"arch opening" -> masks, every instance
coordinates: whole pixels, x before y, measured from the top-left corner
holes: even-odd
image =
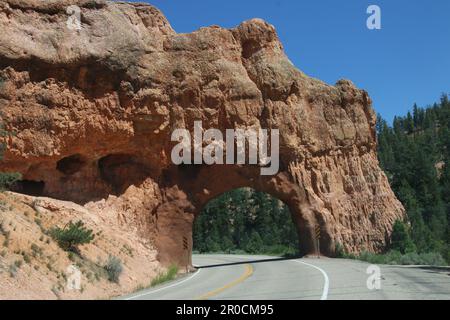
[[[244,187],[228,191],[209,201],[194,220],[193,231],[193,253],[264,254],[283,256],[297,256],[300,252],[298,231],[288,206],[283,202],[267,193],[256,190],[252,188]]]
[[[297,250],[291,250],[292,253],[301,256],[318,253],[318,249],[320,245],[320,253],[327,256],[332,256],[334,244],[330,234],[329,226],[319,211],[314,208],[309,201],[304,188],[295,182],[287,172],[281,172],[274,176],[261,176],[258,167],[234,165],[226,166],[215,165],[209,166],[201,166],[187,165],[181,169],[177,167],[172,167],[167,170],[164,176],[164,202],[155,210],[158,232],[155,236],[155,241],[158,252],[158,258],[163,264],[168,265],[175,263],[181,266],[192,266],[192,250],[198,249],[194,242],[199,242],[195,224],[202,216],[202,210],[207,207],[210,202],[224,194],[243,188],[249,188],[268,197],[274,198],[284,203],[289,213],[285,219],[283,226],[293,225],[297,236]],[[314,230],[318,225],[321,229],[321,240],[319,246],[314,235]],[[238,249],[250,251],[248,247],[233,245]],[[220,223],[212,215],[211,224]],[[224,234],[228,234],[229,230],[225,229]],[[265,242],[268,248],[270,243]],[[195,174],[195,180],[191,176]],[[210,251],[214,250],[206,248]]]

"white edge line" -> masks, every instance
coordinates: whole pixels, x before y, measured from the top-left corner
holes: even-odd
[[[297,260],[293,260],[298,263],[299,263],[312,267],[321,272],[324,278],[324,283],[322,295],[320,300],[327,300],[328,293],[329,289],[329,280],[328,276],[324,270],[319,267],[316,266],[302,261]]]
[[[320,300],[327,300],[328,293],[329,289],[329,278],[326,272],[322,269],[321,268],[311,264],[302,261],[296,260],[292,260],[295,262],[309,266],[321,272],[324,278],[324,283],[322,295]],[[192,279],[198,275],[200,273],[201,269],[197,269],[197,270],[194,274],[187,278],[179,282],[177,282],[171,285],[164,287],[151,291],[144,292],[140,294],[129,297],[124,300],[130,300],[143,296],[161,291],[168,288],[174,287],[187,281]]]
[[[324,270],[319,267],[316,266],[302,261],[296,260],[290,260],[301,264],[303,264],[312,267],[321,272],[324,278],[324,283],[322,295],[320,300],[327,300],[329,288],[329,278],[327,274]],[[254,259],[253,257],[243,256],[236,256],[242,259]]]
[[[201,269],[197,269],[197,271],[193,274],[187,278],[181,281],[175,283],[171,285],[160,288],[155,290],[143,292],[140,294],[135,295],[127,298],[123,300],[130,300],[141,297],[147,295],[155,293],[169,288],[174,287],[183,283],[194,278],[195,277],[199,274]]]

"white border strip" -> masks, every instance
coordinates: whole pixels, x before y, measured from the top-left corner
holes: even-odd
[[[322,295],[320,300],[327,300],[328,293],[329,289],[329,280],[328,276],[324,270],[319,267],[316,266],[302,261],[296,260],[292,260],[298,263],[306,265],[312,267],[321,272],[324,278],[324,283]]]
[[[197,270],[194,274],[187,278],[183,280],[164,287],[159,288],[159,289],[143,292],[139,294],[129,297],[123,300],[132,300],[140,297],[158,292],[163,290],[166,289],[177,286],[187,281],[192,279],[198,275],[200,273],[201,269],[197,269]]]
[[[194,278],[200,273],[201,269],[197,269],[197,270],[194,274],[187,278],[183,280],[161,288],[155,290],[143,292],[139,294],[129,297],[123,300],[130,300],[134,299],[161,291],[165,289],[171,288],[179,285],[185,282]],[[329,288],[329,278],[326,272],[322,269],[321,268],[303,261],[295,260],[290,260],[298,263],[309,266],[319,271],[320,271],[324,278],[324,282],[322,294],[320,300],[327,300]],[[246,259],[251,259],[248,257],[240,257]]]
[[[321,268],[311,264],[302,261],[296,260],[285,260],[288,261],[292,261],[309,266],[321,272],[324,278],[324,284],[322,294],[320,300],[327,300],[329,289],[329,278],[326,272],[322,269]],[[251,259],[253,260],[258,257],[271,258],[275,258],[271,256],[260,256],[256,255],[255,257],[237,255],[233,257],[244,259]]]

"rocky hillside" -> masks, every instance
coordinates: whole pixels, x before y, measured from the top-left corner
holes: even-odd
[[[111,217],[114,213],[103,208],[86,208],[73,203],[40,197],[32,197],[8,192],[0,194],[0,300],[9,299],[96,299],[107,298],[131,292],[138,288],[149,286],[151,281],[156,275],[164,270],[156,260],[156,252],[148,242],[138,237],[133,230],[120,229]],[[78,253],[63,251],[51,236],[49,231],[56,226],[62,227],[71,221],[82,220],[89,229],[93,230],[95,237],[92,243],[80,247]],[[123,269],[117,282],[111,281],[110,276],[105,268],[111,256],[118,258]],[[75,266],[81,273],[80,287],[71,289],[68,281],[74,273],[70,266]]]

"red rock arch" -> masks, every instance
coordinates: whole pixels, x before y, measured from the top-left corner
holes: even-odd
[[[185,264],[184,257],[189,256],[192,249],[192,225],[195,217],[209,201],[228,191],[244,187],[248,187],[269,194],[285,203],[289,208],[299,235],[299,251],[302,255],[316,252],[316,245],[313,234],[313,230],[316,225],[320,226],[323,233],[322,237],[321,252],[327,255],[334,255],[334,243],[331,238],[326,222],[316,218],[309,208],[305,194],[300,187],[296,186],[284,171],[274,176],[260,176],[259,167],[239,166],[225,166],[217,165],[211,166],[201,165],[197,166],[191,165],[182,169],[174,167],[168,175],[167,181],[174,181],[173,185],[166,190],[171,199],[157,209],[158,220],[159,226],[170,226],[157,229],[162,231],[158,235],[156,243],[162,261],[167,263],[172,262],[174,257],[180,257],[179,265]],[[183,239],[188,239],[189,247],[187,256],[183,245]]]
[[[2,120],[12,134],[6,138],[7,148],[0,170],[21,172],[27,184],[39,183],[41,194],[87,205],[92,210],[98,207],[114,210],[120,223],[133,227],[155,244],[163,262],[189,263],[179,252],[180,236],[189,237],[193,217],[212,196],[236,187],[248,186],[271,194],[288,204],[297,219],[303,254],[314,251],[311,234],[314,225],[320,225],[327,239],[320,251],[332,255],[334,244],[339,242],[350,252],[383,250],[388,245],[394,220],[404,217],[404,209],[391,190],[386,177],[379,167],[376,152],[375,117],[368,94],[347,80],[340,80],[334,87],[307,76],[293,66],[286,56],[273,26],[259,19],[248,20],[232,30],[215,27],[203,28],[191,34],[176,34],[160,11],[149,5],[98,1],[96,6],[80,4],[90,20],[89,28],[79,33],[66,30],[65,4],[30,1],[6,1],[0,4],[5,32],[0,33],[0,102]],[[195,166],[184,168],[174,166],[170,159],[172,131],[177,128],[192,129],[195,120],[202,120],[204,128],[231,129],[248,127],[280,130],[280,172],[274,177],[260,177],[259,169],[251,166]],[[31,42],[26,30],[46,30]],[[46,39],[60,39],[51,51]],[[53,16],[51,20],[44,18],[50,9]],[[25,23],[30,25],[23,28],[14,27]]]

